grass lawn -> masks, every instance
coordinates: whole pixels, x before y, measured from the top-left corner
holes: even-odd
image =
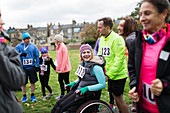
[[[25,103],[20,104],[23,106],[24,113],[50,113],[52,109],[56,102],[55,97],[60,95],[60,88],[58,80],[58,74],[56,74],[54,70],[51,67],[51,70],[49,84],[51,87],[54,93],[54,97],[53,95],[49,100],[44,101],[42,100],[43,98],[42,94],[40,81],[37,81],[35,85],[36,85],[35,94],[35,96],[37,100],[37,102],[33,103],[30,99],[31,91],[30,84],[27,84],[27,93],[28,101]],[[79,51],[80,50],[69,50],[69,56],[72,68],[70,72],[70,82],[74,81],[78,77],[74,74],[77,69],[78,66],[80,62]],[[124,99],[128,105],[132,103],[128,95],[128,91],[130,90],[128,83],[129,85],[129,79],[127,79],[127,80],[124,91]],[[106,87],[106,88],[102,90],[101,100],[103,100],[108,103],[109,103],[109,96],[107,88],[107,84]],[[49,51],[49,56],[53,58],[53,62],[55,60],[56,56],[56,52],[54,51]],[[16,91],[16,95],[19,100],[21,101],[23,96],[22,95],[22,91]],[[46,90],[46,95],[50,94],[49,93],[47,89]]]

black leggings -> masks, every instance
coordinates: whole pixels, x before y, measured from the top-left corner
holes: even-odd
[[[48,92],[52,93],[52,89],[51,88],[48,84],[49,79],[49,75],[42,75],[44,76],[39,75],[40,80],[42,89],[43,96],[46,96],[45,91],[45,87],[50,91]]]
[[[52,113],[61,113],[65,111],[66,110],[74,113],[78,108],[79,107],[84,103],[89,100],[96,99],[100,99],[101,91],[93,92],[87,92],[83,95],[79,96],[81,95],[75,93],[75,90],[71,90],[70,92],[58,101],[56,103],[51,112]]]
[[[61,91],[61,95],[64,95],[65,88],[64,87],[64,82],[62,81],[65,81],[65,84],[69,84],[69,72],[65,72],[67,73],[59,73],[58,78],[58,79],[60,86]],[[70,89],[68,86],[67,90],[67,94],[70,90]]]

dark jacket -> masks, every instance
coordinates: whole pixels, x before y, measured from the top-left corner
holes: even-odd
[[[103,69],[104,67],[106,63],[106,62],[103,56],[99,55],[97,56],[93,56],[95,57],[91,60],[84,66],[84,61],[83,61],[79,64],[83,67],[84,67],[84,75],[81,79],[81,77],[79,77],[80,83],[79,81],[79,85],[77,89],[78,89],[82,88],[86,86],[90,86],[93,85],[98,84],[98,80],[97,80],[96,76],[93,75],[93,69],[95,68],[92,68],[96,65],[98,65],[102,67]],[[105,88],[105,85],[101,85],[99,86],[100,87],[96,86],[95,85],[96,89],[101,88],[104,86]]]
[[[126,38],[125,41],[127,49],[129,50],[129,48],[131,45],[131,41],[135,39],[136,35],[136,32],[134,32],[130,33]]]
[[[162,50],[163,50],[169,53],[169,55],[167,61],[163,60],[159,58],[157,67],[157,71],[156,78],[158,78],[162,81],[163,85],[163,90],[160,96],[156,96],[156,100],[160,113],[169,113],[170,111],[170,25],[168,25],[168,31],[166,36],[168,37],[164,46]],[[143,50],[142,43],[144,42],[142,39],[142,32],[140,31],[138,31],[136,37],[137,35],[137,38],[131,42],[131,46],[129,49],[129,55],[128,68],[130,75],[130,82],[129,84],[132,89],[135,85],[136,87],[138,92],[139,81],[140,75],[140,71],[142,60]],[[142,111],[139,105],[139,103],[137,103],[137,108],[139,113],[143,112]]]
[[[4,43],[1,43],[0,41],[0,61],[1,65],[0,66],[0,113],[23,113],[21,105],[18,103],[15,95],[14,90],[20,89],[23,84],[24,84],[26,76],[21,64],[20,59],[20,57],[16,51],[10,46]]]

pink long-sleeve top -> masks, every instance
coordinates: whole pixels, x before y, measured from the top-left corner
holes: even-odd
[[[56,48],[56,57],[58,66],[56,66],[56,72],[58,73],[62,73],[69,72],[71,69],[70,60],[69,59],[68,50],[64,43],[62,43],[57,47]]]

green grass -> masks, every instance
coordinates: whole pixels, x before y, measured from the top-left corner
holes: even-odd
[[[56,102],[55,97],[59,95],[60,95],[60,89],[58,79],[58,74],[56,74],[54,70],[51,67],[51,70],[49,84],[51,87],[54,93],[54,97],[53,95],[49,100],[44,101],[42,100],[43,98],[42,94],[40,81],[37,81],[35,85],[36,85],[35,94],[35,96],[37,100],[35,103],[31,102],[30,98],[31,92],[30,84],[31,83],[27,84],[27,93],[28,101],[25,103],[23,103],[21,104],[23,108],[24,113],[50,113],[52,109]],[[80,50],[69,50],[69,56],[71,64],[72,70],[71,68],[70,75],[70,79],[69,77],[70,82],[71,82],[78,78],[77,77],[75,74],[75,72],[80,62],[79,51]],[[130,90],[128,83],[129,85],[129,79],[127,79],[127,80],[124,91],[124,99],[127,104],[131,104],[132,102],[129,97],[128,95],[128,91]],[[109,103],[109,94],[107,89],[107,85],[106,84],[106,88],[102,90],[101,100],[104,100],[105,102]],[[56,52],[54,51],[49,51],[49,56],[53,58],[53,62],[55,60],[56,56]],[[16,91],[16,95],[19,100],[21,101],[23,96],[22,95],[22,91]],[[50,94],[49,93],[47,89],[46,90],[46,95]]]

